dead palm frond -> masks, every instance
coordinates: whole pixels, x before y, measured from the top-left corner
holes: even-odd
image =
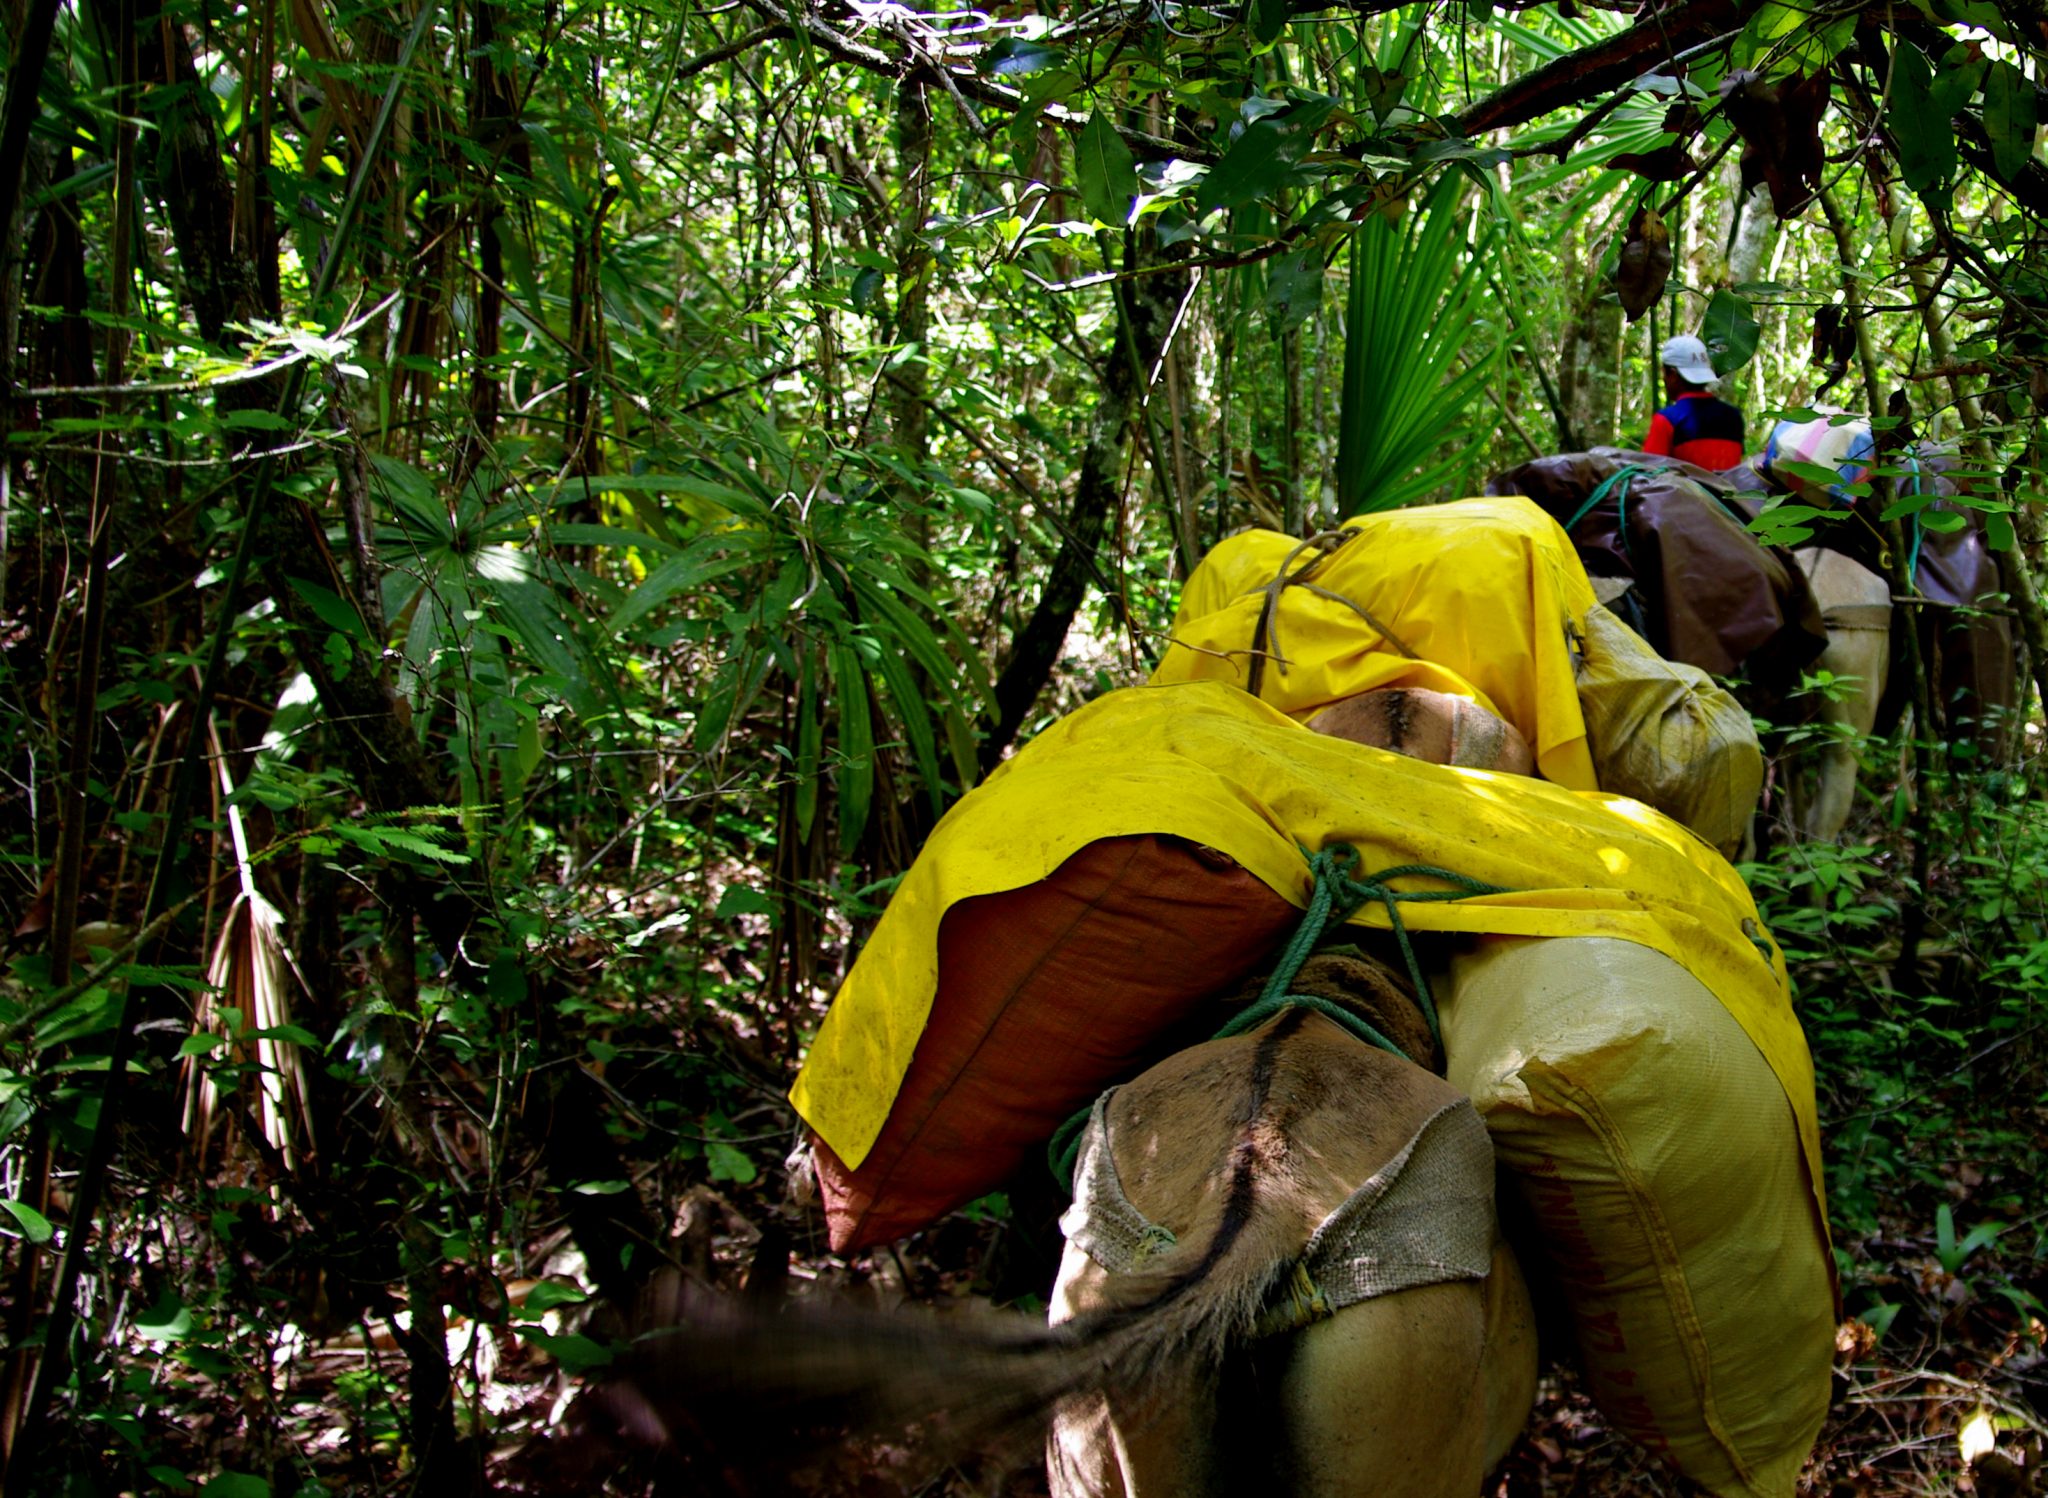
[[[289,1169],[296,1166],[312,1143],[312,1127],[299,1051],[301,1032],[293,1025],[288,997],[290,980],[298,977],[283,938],[283,916],[256,888],[240,808],[225,806],[241,887],[229,907],[210,956],[204,988],[195,1007],[195,1035],[215,1035],[227,1044],[229,1060],[254,1066],[255,1106],[259,1131]],[[201,1047],[192,1047],[184,1059],[181,1080],[184,1128],[203,1156],[219,1106],[220,1093]],[[224,797],[233,786],[216,740],[215,755]]]

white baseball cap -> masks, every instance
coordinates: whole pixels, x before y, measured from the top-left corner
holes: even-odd
[[[1703,385],[1713,385],[1718,378],[1711,364],[1708,351],[1701,339],[1690,335],[1678,335],[1668,339],[1661,347],[1661,363],[1691,383]]]

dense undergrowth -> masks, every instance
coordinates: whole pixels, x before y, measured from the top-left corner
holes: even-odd
[[[448,1456],[510,1492],[734,1491],[1035,1493],[1043,1480],[1015,1454],[967,1468],[938,1466],[910,1436],[833,1442],[798,1476],[748,1490],[711,1432],[689,1433],[665,1456],[624,1437],[602,1390],[604,1367],[628,1329],[570,1236],[574,1209],[540,1180],[538,1154],[511,1129],[505,1110],[541,1080],[520,1065],[536,1012],[509,981],[477,998],[420,990],[426,1047],[414,1056],[455,1102],[394,1125],[418,1130],[405,1168],[374,1157],[338,1167],[335,1201],[374,1202],[383,1215],[353,1220],[281,1183],[258,1133],[230,1108],[208,1147],[177,1127],[175,1065],[151,1061],[129,1108],[126,1173],[88,1310],[110,1351],[58,1404],[81,1491],[194,1490],[218,1494],[406,1491],[423,1462],[405,1408],[420,1396],[418,1335],[445,1342],[456,1443]],[[2048,960],[2048,818],[2033,791],[2040,739],[2032,733],[2016,766],[1989,771],[1959,760],[1897,793],[1898,743],[1870,743],[1864,806],[1842,844],[1781,843],[1744,870],[1786,951],[1817,1069],[1843,1311],[1836,1403],[1802,1491],[1830,1495],[2029,1491],[1980,1485],[1962,1452],[1967,1427],[2025,1472],[2039,1469],[2047,1383],[2048,1212],[2035,1189],[2048,1143],[2042,974]],[[578,1027],[588,1073],[610,1104],[615,1160],[569,1192],[643,1202],[662,1238],[645,1249],[738,1298],[829,1292],[871,1301],[1039,1310],[1057,1253],[1052,1186],[1034,1175],[895,1247],[846,1260],[826,1253],[781,1091],[817,1006],[798,999],[764,1012],[757,1003],[775,939],[737,867],[703,867],[717,939],[662,944],[662,908],[624,887],[561,907],[560,891],[534,892],[530,914],[564,973],[553,1022]],[[1682,1485],[1604,1422],[1560,1369],[1495,1486],[1504,1494],[1671,1492]],[[379,1080],[379,1016],[357,1012],[340,1025],[310,1086],[312,1138],[333,1159]],[[368,970],[376,933],[345,930],[339,960]],[[1918,951],[1902,962],[1903,912],[1917,902],[1925,919]],[[1913,887],[1913,840],[1935,847],[1926,888]],[[612,910],[634,917],[623,941],[592,934]],[[871,917],[887,890],[874,889],[846,907]],[[214,1150],[205,1183],[192,1174],[201,1148]],[[64,1120],[61,1079],[50,1116]]]
[[[2048,910],[2042,875],[2048,827],[2036,786],[2042,741],[2036,721],[2012,766],[1984,766],[1966,745],[1920,782],[1898,776],[1908,747],[1891,739],[1865,744],[1865,805],[1840,844],[1785,843],[1745,872],[1787,957],[1816,1068],[1835,1248],[1844,1305],[1836,1404],[1811,1471],[1817,1493],[1968,1492],[1963,1431],[1977,1421],[1973,1443],[1994,1434],[2004,1453],[2038,1474],[2048,1373],[2043,1367],[2048,1221],[2037,1189],[2048,1139],[2048,1049],[2041,1031],[2048,1016]],[[1924,887],[1915,882],[1915,841],[1931,847]],[[1913,952],[1901,953],[1908,930],[1919,934]]]

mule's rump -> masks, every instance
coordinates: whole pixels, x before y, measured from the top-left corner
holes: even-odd
[[[1061,1497],[1266,1491],[1469,1497],[1518,1432],[1534,1392],[1535,1350],[1526,1290],[1494,1227],[1492,1151],[1471,1104],[1449,1084],[1402,1059],[1367,1047],[1323,1018],[1292,1010],[1248,1035],[1183,1051],[1107,1098],[1084,1142],[1069,1242],[1052,1302],[1055,1323],[1147,1308],[1153,1339],[1124,1378],[1064,1404],[1049,1442],[1048,1471]]]

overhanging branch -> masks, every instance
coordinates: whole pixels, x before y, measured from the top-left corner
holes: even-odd
[[[1739,20],[1733,0],[1683,0],[1677,5],[1608,38],[1584,47],[1517,79],[1477,101],[1446,122],[1451,135],[1465,137],[1522,125],[1560,108],[1584,103],[1597,95],[1628,82],[1683,52],[1732,28]]]

